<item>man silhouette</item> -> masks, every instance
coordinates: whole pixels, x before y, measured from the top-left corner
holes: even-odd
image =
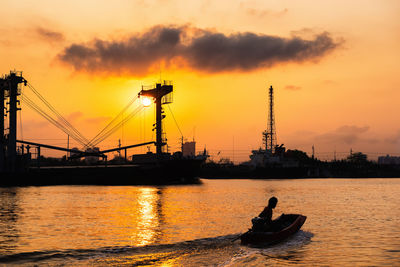
[[[276,197],[271,197],[268,202],[268,206],[264,208],[264,210],[256,217],[252,219],[253,228],[252,229],[256,231],[268,231],[272,230],[273,222],[272,220],[273,210],[276,206],[278,201]]]
[[[270,224],[272,221],[273,209],[276,207],[278,200],[276,197],[271,197],[268,202],[268,206],[264,208],[264,210],[260,213],[258,217],[263,218],[265,222],[265,224]]]

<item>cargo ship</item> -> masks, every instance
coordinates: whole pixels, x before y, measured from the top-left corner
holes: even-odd
[[[163,110],[163,105],[171,103],[172,99],[173,86],[171,82],[165,81],[146,88],[144,86],[135,98],[148,98],[155,104],[156,120],[153,125],[157,138],[153,141],[104,150],[94,147],[95,143],[91,141],[83,145],[82,149],[60,147],[17,139],[17,114],[20,102],[18,98],[21,94],[20,85],[28,86],[38,94],[36,90],[22,77],[22,73],[10,72],[11,73],[0,78],[0,180],[0,186],[60,185],[155,185],[193,183],[197,183],[201,164],[206,160],[208,156],[206,151],[196,155],[195,142],[185,142],[182,137],[182,150],[174,153],[166,152],[167,140],[163,131],[163,120],[166,116]],[[48,164],[41,155],[41,148],[51,149],[70,153],[67,161],[61,161],[57,164]],[[79,138],[78,131],[57,112],[56,126],[65,120],[62,130],[74,137]],[[135,147],[155,145],[155,153],[151,152],[127,157],[127,150]],[[125,151],[125,156],[121,162],[107,161],[107,153]],[[37,108],[25,95],[22,102]],[[32,159],[32,149],[36,149],[36,158]],[[8,132],[6,132],[4,126],[8,122]],[[8,116],[7,122],[3,117]],[[68,131],[70,125],[72,130]],[[6,115],[3,110],[7,110]]]

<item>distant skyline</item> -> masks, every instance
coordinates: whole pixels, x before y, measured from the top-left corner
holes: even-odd
[[[0,12],[0,75],[15,69],[23,72],[25,78],[32,84],[78,129],[89,139],[96,135],[139,91],[142,85],[155,84],[160,78],[174,82],[174,103],[165,108],[167,137],[172,150],[178,150],[180,134],[170,113],[172,111],[185,137],[197,141],[199,150],[206,148],[211,151],[213,158],[228,157],[238,162],[247,160],[251,150],[262,146],[262,132],[267,126],[267,90],[271,84],[275,91],[275,114],[278,143],[289,149],[300,149],[311,155],[312,145],[316,150],[316,156],[321,159],[332,159],[336,150],[338,158],[344,158],[351,150],[366,153],[372,159],[388,154],[400,156],[400,80],[399,72],[400,66],[400,2],[396,0],[348,1],[341,0],[311,1],[264,0],[240,1],[124,0],[112,1],[14,1],[4,0]],[[22,115],[23,138],[66,147],[66,135],[48,123],[24,105]],[[104,148],[117,146],[119,138],[126,145],[152,139],[153,111],[151,107],[100,145]],[[145,152],[147,148],[140,148],[134,152]]]

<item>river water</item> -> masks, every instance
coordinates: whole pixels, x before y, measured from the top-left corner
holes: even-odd
[[[283,266],[365,266],[400,266],[400,179],[310,179],[288,180],[205,180],[199,185],[167,186],[163,187],[137,186],[60,186],[11,188],[0,188],[0,265],[52,266],[56,265],[75,266],[151,266]],[[284,213],[299,213],[307,216],[307,220],[300,231],[288,240],[273,246],[262,248],[253,248],[241,246],[239,241],[232,241],[250,227],[250,219],[261,211],[271,196],[276,196],[279,200],[274,217]]]

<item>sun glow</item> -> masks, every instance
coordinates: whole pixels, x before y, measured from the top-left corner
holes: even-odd
[[[143,97],[142,100],[142,102],[143,106],[147,107],[151,105],[152,101],[151,99],[147,97]]]

